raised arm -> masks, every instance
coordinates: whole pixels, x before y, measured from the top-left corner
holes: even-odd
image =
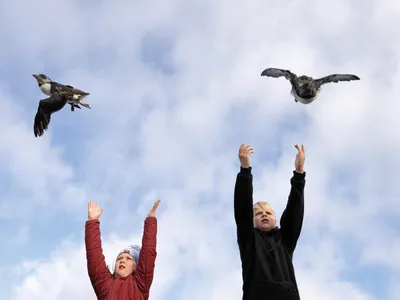
[[[304,146],[300,147],[296,144],[295,146],[298,151],[295,164],[296,168],[290,181],[291,183],[291,188],[286,207],[283,212],[280,222],[282,241],[291,253],[293,253],[296,247],[298,239],[300,235],[304,217],[304,196],[305,178],[304,165],[305,157]]]
[[[102,249],[100,230],[100,223],[98,219],[104,209],[99,209],[99,204],[95,207],[93,199],[88,205],[88,219],[85,225],[85,241],[88,273],[91,283],[98,300],[106,299],[108,295],[112,281],[112,275],[106,265]]]
[[[253,190],[252,177],[250,163],[250,156],[253,152],[253,149],[248,145],[241,145],[239,149],[239,159],[241,164],[240,171],[237,175],[234,193],[234,213],[237,230],[237,241],[241,251],[250,242],[253,237],[254,226],[253,223]]]
[[[156,247],[157,242],[156,238],[157,234],[157,220],[155,216],[156,210],[161,200],[158,200],[150,211],[147,217],[144,222],[144,228],[142,240],[142,245],[140,253],[139,258],[137,269],[135,274],[135,278],[138,286],[144,296],[145,300],[149,299],[150,288],[152,284],[154,276],[155,261],[157,256]]]

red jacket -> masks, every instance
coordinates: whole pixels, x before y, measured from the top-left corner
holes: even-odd
[[[89,277],[98,300],[147,300],[149,297],[149,292],[153,280],[156,254],[157,219],[154,217],[147,217],[144,222],[144,231],[142,240],[142,244],[137,267],[135,274],[124,277],[117,276],[115,279],[107,267],[102,250],[100,231],[100,224],[99,220],[87,220],[85,226],[85,238],[87,265]]]

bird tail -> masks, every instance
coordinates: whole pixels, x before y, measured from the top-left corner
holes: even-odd
[[[78,99],[80,105],[81,105],[85,107],[90,109],[91,107],[90,108],[89,104],[83,102],[85,98],[89,95],[91,94],[84,92],[83,92]]]
[[[88,105],[90,104],[80,102],[80,106],[81,105],[89,109],[90,109],[92,108]]]

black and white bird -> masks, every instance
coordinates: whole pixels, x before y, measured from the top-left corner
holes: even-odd
[[[62,91],[58,93],[54,93],[49,97],[45,99],[41,99],[38,105],[38,109],[34,119],[34,133],[35,137],[39,137],[43,135],[45,130],[47,130],[50,122],[51,116],[55,112],[59,111],[72,99],[73,95],[67,92],[62,92]]]
[[[90,109],[89,104],[83,102],[84,98],[90,94],[75,88],[70,85],[66,85],[53,81],[47,76],[43,74],[33,74],[33,76],[36,80],[41,90],[44,94],[51,97],[54,93],[58,93],[63,92],[71,94],[71,97],[68,97],[67,103],[71,105],[71,111],[74,111],[74,107],[81,109],[80,105]]]
[[[358,76],[350,74],[334,74],[324,77],[317,79],[303,75],[298,77],[297,75],[288,70],[279,69],[275,68],[266,68],[261,74],[261,76],[265,76],[277,78],[280,77],[284,77],[290,81],[292,87],[291,92],[295,99],[296,104],[298,102],[305,104],[308,104],[312,102],[317,98],[323,84],[334,82],[344,81],[361,80]]]

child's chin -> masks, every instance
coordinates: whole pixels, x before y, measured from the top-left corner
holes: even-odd
[[[124,277],[130,274],[125,270],[127,269],[123,269],[121,270],[116,272],[118,276]]]
[[[268,231],[272,229],[271,225],[269,224],[261,224],[260,227],[260,229],[264,231]]]

